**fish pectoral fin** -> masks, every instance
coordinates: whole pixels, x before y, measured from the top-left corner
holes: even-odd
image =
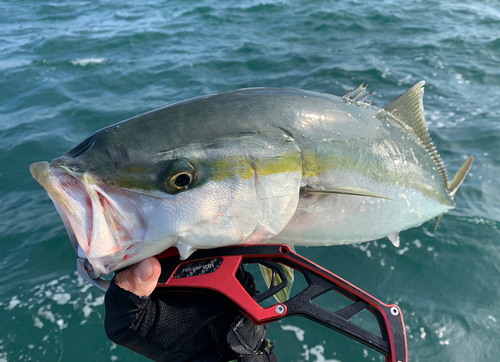
[[[471,155],[462,166],[460,169],[456,174],[453,180],[449,186],[448,185],[448,190],[451,197],[453,197],[460,186],[462,184],[470,169],[473,161],[473,156]]]
[[[400,242],[399,233],[394,233],[387,236],[387,237],[395,247],[399,247],[400,246]]]
[[[376,193],[365,189],[353,187],[342,187],[338,186],[334,187],[330,187],[327,189],[320,189],[307,186],[302,188],[305,192],[309,193],[326,194],[334,194],[349,195],[358,196],[371,197],[385,199],[393,201],[397,201],[390,198]]]
[[[320,194],[316,193],[318,194],[309,194],[307,208],[311,208],[315,206],[324,200],[332,196],[334,194]],[[304,193],[307,193],[307,191],[303,190]]]
[[[294,279],[294,270],[286,265],[280,264],[281,268],[282,267],[288,282],[285,288],[280,291],[273,296],[278,302],[283,303],[289,299],[291,289]],[[277,285],[282,282],[282,281],[279,275],[276,275],[274,282],[273,281],[273,273],[271,269],[263,265],[259,265],[262,274],[265,282],[268,288],[271,288],[272,284]]]

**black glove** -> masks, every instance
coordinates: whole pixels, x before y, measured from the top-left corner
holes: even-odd
[[[142,298],[117,286],[113,280],[106,294],[105,301],[106,312],[105,323],[105,331],[110,340],[156,361],[169,362],[221,362],[233,360],[259,362],[278,361],[264,337],[267,326],[256,326],[223,298],[211,292],[172,292],[158,287],[150,297]],[[251,296],[256,293],[256,282],[251,274],[240,268],[236,276]]]
[[[230,348],[240,355],[238,362],[277,362],[278,360],[277,356],[273,353],[274,344],[275,343],[265,339],[265,335],[268,325],[256,325],[247,318],[242,316],[232,325],[227,337]]]

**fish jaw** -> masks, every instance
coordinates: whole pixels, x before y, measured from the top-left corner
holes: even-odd
[[[41,162],[31,165],[30,170],[34,178],[45,188],[54,204],[64,224],[75,250],[80,247],[95,270],[103,274],[107,274],[117,269],[133,263],[136,256],[140,254],[144,246],[144,238],[147,228],[146,218],[151,216],[148,212],[156,208],[160,201],[150,197],[146,200],[140,195],[110,187],[104,184],[95,183],[90,175],[74,176],[63,169],[45,162]]]
[[[40,162],[30,165],[30,171],[33,176],[48,193],[65,225],[66,230],[71,232],[70,238],[76,252],[78,244],[87,255],[89,248],[89,238],[92,228],[88,223],[90,210],[85,207],[90,204],[90,199],[85,191],[81,182],[77,179],[59,170],[52,169],[48,162]],[[70,194],[62,190],[71,188],[73,190]]]

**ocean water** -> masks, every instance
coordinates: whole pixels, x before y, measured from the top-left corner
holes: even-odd
[[[28,173],[29,164],[58,157],[98,129],[165,104],[200,95],[246,87],[291,87],[342,95],[363,82],[368,83],[376,106],[382,107],[418,81],[426,80],[424,101],[430,133],[451,176],[455,173],[470,154],[476,157],[470,173],[456,196],[457,207],[446,215],[435,232],[435,220],[401,233],[401,247],[395,248],[385,239],[353,246],[312,248],[298,248],[298,252],[388,303],[397,303],[402,308],[407,328],[409,361],[491,362],[500,360],[500,181],[500,87],[500,7],[497,1],[356,1],[178,1],[65,1],[1,0],[0,5],[0,263],[0,361],[141,361],[145,359],[108,341],[103,330],[103,294],[80,279],[75,272],[75,257],[63,225],[45,192]],[[342,362],[383,360],[379,354],[330,330],[298,317],[272,324],[267,335],[276,341],[276,349],[281,361]]]

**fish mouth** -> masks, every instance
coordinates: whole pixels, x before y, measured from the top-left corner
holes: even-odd
[[[124,263],[142,250],[146,228],[146,224],[138,206],[126,191],[116,189],[105,184],[96,182],[91,176],[84,173],[77,175],[56,163],[40,162],[30,166],[30,170],[33,176],[46,190],[53,202],[64,224],[76,253],[81,257],[83,252],[96,271],[106,274],[126,265]]]

